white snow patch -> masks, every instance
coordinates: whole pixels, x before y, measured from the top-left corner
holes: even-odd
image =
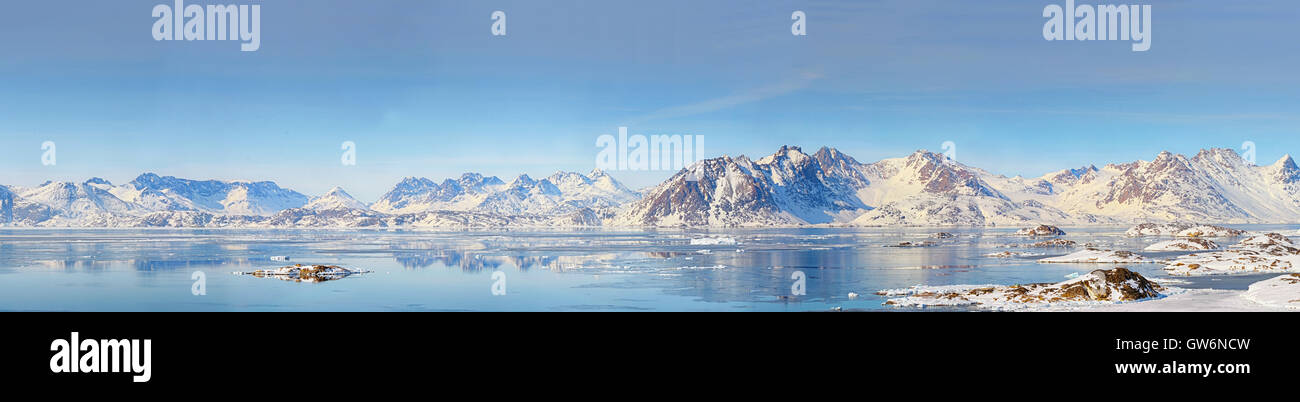
[[[1063,256],[1046,258],[1038,260],[1039,263],[1139,263],[1149,262],[1143,257],[1135,253],[1127,251],[1104,250],[1090,248],[1085,250],[1079,251]]]
[[[1206,239],[1198,238],[1189,238],[1187,239],[1180,239],[1163,241],[1155,243],[1145,248],[1146,251],[1176,251],[1199,250],[1209,250],[1219,248],[1218,244]]]
[[[690,240],[690,245],[735,245],[739,243],[735,238],[718,236],[719,237],[712,237],[694,238]]]

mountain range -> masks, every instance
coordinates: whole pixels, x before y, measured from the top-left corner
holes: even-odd
[[[981,226],[1038,224],[1084,225],[1182,221],[1208,223],[1300,223],[1300,169],[1289,155],[1266,167],[1250,164],[1231,149],[1206,149],[1191,157],[1162,151],[1151,160],[1065,169],[1034,178],[1004,176],[962,164],[943,155],[922,150],[903,157],[864,163],[828,146],[809,154],[794,146],[783,146],[775,153],[756,159],[724,156],[696,162],[656,186],[637,192],[625,187],[606,172],[559,172],[538,180],[523,174],[509,181],[472,172],[439,182],[419,177],[404,178],[375,202],[366,205],[338,187],[312,198],[269,181],[192,180],[146,173],[121,186],[96,177],[83,182],[47,182],[34,187],[0,186],[0,223],[11,226],[36,227],[336,227],[678,226],[698,227],[832,225],[855,226]]]

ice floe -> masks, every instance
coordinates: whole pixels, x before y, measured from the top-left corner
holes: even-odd
[[[985,257],[1000,258],[1011,258],[1026,257],[1041,256],[1045,253],[1033,252],[1022,252],[1004,251],[1001,252],[986,254]]]
[[[1180,239],[1163,241],[1155,243],[1145,248],[1146,251],[1175,251],[1198,250],[1211,250],[1219,248],[1218,244],[1203,238],[1189,238],[1185,239]]]
[[[1148,236],[1200,237],[1235,237],[1244,235],[1246,231],[1211,225],[1184,223],[1143,223],[1128,229],[1125,233],[1129,237]]]
[[[1124,267],[1105,270],[1097,270],[1062,282],[1004,286],[994,285],[971,285],[915,286],[904,289],[883,290],[877,293],[883,296],[904,296],[889,299],[883,304],[904,307],[953,306],[966,306],[999,310],[1031,309],[1057,305],[1076,305],[1109,304],[1156,299],[1162,297],[1161,293],[1165,288]]]
[[[1298,272],[1297,263],[1300,263],[1300,249],[1288,238],[1276,232],[1249,237],[1224,250],[1190,254],[1177,257],[1168,263],[1164,269],[1172,275],[1198,276],[1209,275]]]
[[[730,237],[710,237],[694,238],[690,240],[690,245],[734,245],[738,244],[737,239]]]
[[[1120,250],[1105,250],[1093,248],[1086,249],[1062,256],[1056,257],[1051,257],[1038,260],[1039,263],[1138,263],[1149,262],[1143,257],[1133,252]]]

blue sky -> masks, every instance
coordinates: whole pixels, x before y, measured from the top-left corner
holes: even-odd
[[[1127,42],[1050,42],[1042,39],[1043,7],[1051,1],[471,1],[262,1],[260,51],[240,52],[235,42],[157,42],[150,36],[152,6],[170,1],[75,1],[7,3],[0,29],[0,183],[22,185],[100,176],[121,184],[146,171],[183,177],[270,180],[314,196],[337,184],[371,202],[404,176],[423,176],[438,180],[472,170],[509,179],[520,173],[543,177],[557,170],[590,171],[594,166],[596,137],[629,125],[632,133],[705,135],[708,155],[767,155],[783,144],[835,147],[869,162],[955,141],[960,161],[1003,174],[1034,176],[1064,168],[1150,158],[1162,150],[1191,154],[1204,147],[1239,147],[1243,141],[1255,141],[1261,164],[1300,149],[1300,58],[1291,42],[1300,35],[1300,9],[1288,1],[1153,1],[1152,50],[1132,53]],[[670,173],[611,172],[634,188],[654,184]],[[808,14],[808,36],[789,34],[793,9]],[[490,36],[493,10],[507,11],[507,37]],[[357,166],[339,164],[342,141],[357,143]],[[41,142],[57,143],[58,165],[41,166]]]

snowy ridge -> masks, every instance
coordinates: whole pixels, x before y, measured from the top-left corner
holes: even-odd
[[[858,163],[835,150],[823,148],[817,152],[816,157],[805,154],[797,147],[784,146],[775,153],[755,161],[743,156],[732,158],[726,156],[697,162],[679,172],[664,183],[647,191],[645,197],[624,210],[610,224],[620,226],[757,226],[826,223],[848,220],[870,208],[852,193],[868,183],[856,168]]]
[[[774,153],[757,159],[725,156],[695,162],[658,185],[639,191],[630,190],[602,170],[585,174],[561,171],[540,180],[523,174],[508,181],[471,172],[442,182],[408,176],[368,206],[337,187],[313,199],[269,181],[192,180],[146,173],[121,186],[96,177],[82,183],[50,181],[34,187],[0,186],[0,225],[48,227],[252,227],[533,226],[787,226],[810,225],[863,226],[938,226],[1148,224],[1133,230],[1132,236],[1233,237],[1241,233],[1217,226],[1180,223],[1300,223],[1300,168],[1289,155],[1267,166],[1250,165],[1231,149],[1204,149],[1192,157],[1163,152],[1148,161],[1064,169],[1035,178],[1001,176],[958,162],[940,154],[919,150],[906,156],[865,164],[833,148],[823,147],[811,155],[794,146],[783,146]]]
[[[487,177],[474,173],[466,173],[456,180],[447,179],[440,184],[424,178],[405,178],[369,208],[386,214],[404,214],[434,211],[455,211],[510,215],[563,215],[587,208],[594,209],[615,207],[637,198],[636,194],[602,171],[596,170],[589,175],[571,172],[558,172],[548,178],[537,180],[523,174],[508,183],[496,177]]]

